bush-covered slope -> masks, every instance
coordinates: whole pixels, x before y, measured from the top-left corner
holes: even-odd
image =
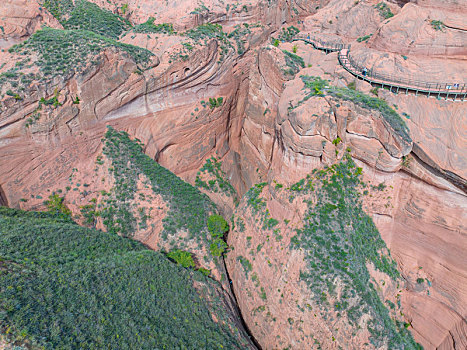
[[[127,53],[135,62],[143,67],[149,62],[153,54],[147,50],[131,45],[121,43],[90,31],[84,30],[63,30],[48,28],[47,27],[38,31],[22,44],[10,48],[10,52],[15,52],[23,56],[38,55],[37,61],[33,62],[39,67],[41,74],[35,78],[52,78],[56,76],[64,76],[75,73],[82,72],[90,60],[95,60],[98,55],[106,48],[112,47],[119,50]],[[10,73],[20,75],[19,71]]]
[[[345,154],[344,160],[323,170],[313,171],[314,178],[304,179],[291,187],[295,193],[311,193],[316,202],[310,200],[303,222],[303,227],[296,230],[297,235],[291,238],[292,247],[298,249],[302,247],[309,270],[302,271],[300,277],[309,287],[314,301],[321,305],[324,310],[333,309],[343,315],[347,315],[349,325],[358,329],[364,324],[371,335],[369,341],[377,348],[388,346],[397,349],[414,349],[418,348],[410,333],[404,326],[403,322],[396,319],[392,319],[388,309],[379,296],[368,269],[369,264],[396,282],[400,276],[396,264],[392,259],[387,248],[371,218],[363,211],[361,199],[366,183],[361,180],[362,169],[356,166],[349,154]]]
[[[43,4],[63,26],[66,29],[82,29],[91,31],[117,40],[123,31],[129,29],[131,26],[129,22],[121,17],[107,10],[101,8],[95,4],[85,0],[75,0],[74,3],[70,0],[44,0]]]
[[[252,331],[258,341],[267,348],[328,349],[334,348],[419,349],[410,332],[410,319],[404,317],[401,302],[401,295],[404,284],[388,249],[372,219],[363,209],[363,198],[385,190],[384,182],[377,186],[366,183],[362,178],[362,171],[352,159],[348,148],[341,161],[321,170],[315,169],[305,178],[287,187],[275,181],[256,184],[244,195],[232,218],[232,229],[229,235],[228,245],[235,247],[227,256],[227,266],[247,324],[254,324]],[[261,328],[265,324],[271,325],[271,329]]]
[[[26,212],[0,207],[0,324],[2,332],[14,339],[27,339],[46,348],[119,349],[243,349],[248,347],[247,342],[226,312],[226,307],[216,295],[216,284],[198,272],[187,270],[172,263],[160,253],[148,250],[143,245],[125,238],[78,226],[66,217],[43,213]],[[203,299],[199,295],[198,289],[203,289]],[[214,323],[212,315],[219,321]]]

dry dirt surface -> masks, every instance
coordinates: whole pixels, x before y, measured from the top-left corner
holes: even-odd
[[[206,0],[140,0],[42,1],[8,0],[0,2],[0,205],[29,210],[46,210],[45,200],[54,193],[61,197],[79,223],[109,231],[108,221],[94,213],[100,208],[125,207],[134,221],[130,235],[155,250],[185,249],[193,255],[197,268],[207,268],[237,305],[248,333],[261,349],[366,349],[415,348],[417,342],[427,349],[467,349],[467,101],[392,92],[356,79],[339,64],[337,52],[326,53],[302,41],[291,41],[298,31],[328,43],[351,44],[350,54],[359,64],[379,73],[431,82],[467,84],[467,0],[388,1],[384,0]],[[153,188],[151,173],[135,166],[129,154],[122,168],[138,169],[130,199],[119,196],[120,173],[114,169],[118,156],[105,154],[107,127],[127,133],[151,160],[205,193],[231,225],[224,238],[230,248],[220,259],[209,257],[210,241],[196,241],[187,227],[178,227],[167,236],[167,218],[175,203]],[[326,189],[335,183],[335,197]]]

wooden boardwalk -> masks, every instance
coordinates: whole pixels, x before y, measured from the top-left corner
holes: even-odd
[[[412,91],[416,95],[420,94],[437,97],[439,99],[443,98],[448,99],[465,101],[467,94],[467,83],[439,83],[421,81],[414,79],[400,77],[379,73],[361,66],[353,60],[350,54],[350,45],[335,43],[327,43],[315,38],[301,34],[295,37],[292,41],[300,40],[312,45],[316,49],[324,51],[327,53],[338,52],[338,59],[343,68],[356,77],[373,85],[385,88],[395,93],[404,92],[407,94]]]

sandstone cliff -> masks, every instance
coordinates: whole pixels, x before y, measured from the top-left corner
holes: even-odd
[[[297,30],[327,42],[352,44],[350,54],[360,65],[384,74],[435,82],[466,83],[466,1],[337,1],[238,1],[231,5],[221,1],[69,1],[31,2],[10,0],[0,5],[0,80],[0,204],[25,209],[45,209],[44,201],[53,193],[60,195],[81,224],[109,230],[104,218],[91,216],[98,208],[125,208],[135,218],[125,231],[155,250],[185,249],[194,254],[197,268],[209,269],[229,295],[228,272],[245,323],[262,348],[389,348],[394,343],[415,346],[406,329],[427,349],[462,349],[467,346],[466,201],[467,155],[465,149],[467,108],[464,102],[393,93],[358,80],[339,65],[336,52],[327,54],[302,41],[290,41]],[[132,173],[132,188],[119,196],[114,159],[106,154],[103,139],[108,127],[127,132],[150,158],[206,193],[226,218],[232,216],[226,272],[222,259],[205,259],[211,242],[207,230],[201,244],[187,227],[177,226],[172,236],[165,230],[172,202],[152,188],[150,174],[132,165],[133,158],[119,158]],[[322,282],[307,283],[324,271],[310,258],[319,242],[308,242],[304,232],[311,227],[312,213],[326,207],[313,192],[327,185],[316,171],[354,162],[352,180],[358,188],[350,188],[340,207],[325,213],[331,222],[321,234],[333,230],[341,241],[366,231],[374,249],[356,252],[340,246],[366,278],[349,282],[347,274],[322,274]],[[325,236],[321,256],[332,256],[334,242]],[[325,294],[321,300],[312,283],[323,283]],[[352,215],[376,225],[360,227]],[[84,20],[78,10],[84,9],[96,22]],[[383,336],[377,325],[385,323],[388,333]],[[365,254],[376,257],[366,262]]]

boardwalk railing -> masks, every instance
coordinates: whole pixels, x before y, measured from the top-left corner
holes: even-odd
[[[376,85],[381,85],[383,88],[388,87],[390,91],[398,93],[401,90],[406,92],[413,91],[417,95],[420,93],[439,97],[444,96],[447,100],[450,96],[454,100],[460,98],[463,102],[467,95],[467,84],[458,82],[447,83],[431,82],[422,81],[415,78],[406,78],[398,76],[376,72],[371,69],[369,70],[356,62],[350,55],[350,45],[335,43],[325,42],[317,38],[304,34],[299,34],[293,38],[293,41],[301,40],[311,44],[314,48],[327,52],[325,53],[335,52],[339,52],[338,57],[339,63],[350,73],[360,79]]]
[[[347,45],[340,43],[325,42],[317,38],[307,35],[303,34],[299,34],[293,38],[292,41],[302,40],[313,45],[315,49],[326,51],[326,53],[334,52],[339,51],[346,48],[350,49],[350,45]]]

